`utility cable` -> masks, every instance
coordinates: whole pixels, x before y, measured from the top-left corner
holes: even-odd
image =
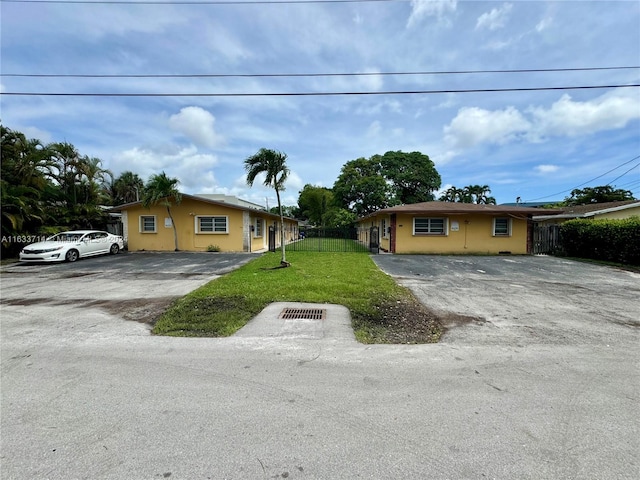
[[[627,161],[600,175],[594,178],[572,188],[565,190],[549,195],[542,197],[535,198],[530,200],[526,200],[526,202],[531,202],[546,199],[558,195],[569,192],[580,187],[590,183],[618,169],[619,168],[624,166],[640,158],[640,155],[639,155]]]
[[[253,93],[96,93],[73,93],[51,92],[0,92],[0,96],[62,96],[85,97],[267,97],[284,96],[288,97],[307,96],[345,96],[368,95],[404,95],[427,94],[448,94],[512,92],[535,91],[579,90],[592,89],[629,88],[640,87],[640,83],[636,84],[622,84],[575,86],[541,87],[500,88],[486,89],[433,90],[382,91],[371,91],[295,92]]]
[[[640,166],[640,162],[633,166],[622,174],[607,184],[607,186],[611,186],[615,181],[621,178],[631,171],[639,166]]]
[[[19,73],[0,73],[0,77],[45,78],[257,78],[280,77],[348,77],[371,76],[404,76],[437,75],[484,74],[540,73],[601,71],[617,70],[640,69],[640,66],[612,66],[608,67],[586,67],[566,68],[491,70],[468,70],[434,71],[388,72],[354,72],[332,73],[284,73],[234,74],[41,74]]]

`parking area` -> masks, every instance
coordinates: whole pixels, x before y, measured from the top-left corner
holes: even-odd
[[[507,345],[552,344],[556,345],[613,344],[637,339],[640,326],[640,274],[620,269],[546,256],[469,256],[380,255],[373,257],[380,268],[412,291],[422,303],[441,314],[449,326],[442,343],[461,345]]]
[[[1,470],[3,480],[90,478],[94,479],[427,478],[438,480],[485,479],[635,479],[640,475],[639,399],[640,395],[638,319],[640,276],[630,272],[547,257],[444,257],[376,256],[375,261],[430,307],[455,319],[441,343],[430,345],[363,345],[356,342],[323,338],[261,338],[257,335],[222,338],[176,338],[151,336],[146,320],[165,304],[253,257],[246,254],[139,253],[81,260],[74,264],[4,266],[0,274]]]
[[[122,252],[115,256],[109,255],[81,259],[73,263],[17,263],[3,267],[0,279],[1,296],[3,305],[30,307],[35,306],[72,305],[76,310],[83,309],[103,310],[127,320],[133,320],[143,323],[149,323],[173,301],[207,282],[248,262],[257,255],[244,253],[232,254],[177,252],[140,252],[130,253]]]

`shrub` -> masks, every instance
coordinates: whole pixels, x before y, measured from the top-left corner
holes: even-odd
[[[640,217],[633,217],[626,219],[604,219],[600,220],[578,219],[567,221],[560,226],[560,242],[563,254],[568,256],[593,259],[633,265],[640,265]]]
[[[219,246],[217,245],[210,245],[208,246],[207,247],[207,252],[220,252],[221,250]]]

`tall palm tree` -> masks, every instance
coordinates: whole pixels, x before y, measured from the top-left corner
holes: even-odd
[[[165,206],[173,227],[175,247],[175,251],[179,251],[178,244],[178,240],[177,229],[171,211],[172,204],[171,200],[173,199],[176,205],[181,204],[182,196],[177,187],[180,181],[176,178],[169,178],[164,171],[160,174],[155,174],[151,176],[144,188],[142,198],[142,203],[143,207],[148,208],[155,205],[161,205]]]
[[[244,161],[245,169],[247,173],[247,184],[252,187],[256,177],[263,172],[265,175],[264,186],[273,187],[276,193],[280,218],[281,266],[290,266],[286,259],[284,233],[284,218],[280,195],[280,191],[284,191],[284,184],[290,172],[286,164],[287,155],[281,152],[263,148],[261,148],[257,153],[249,157]]]

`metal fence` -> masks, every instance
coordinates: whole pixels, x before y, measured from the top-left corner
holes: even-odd
[[[369,248],[368,244],[361,241],[358,236],[358,230],[355,228],[332,228],[310,227],[299,227],[298,238],[287,244],[286,249],[290,251],[342,252],[369,252]]]

